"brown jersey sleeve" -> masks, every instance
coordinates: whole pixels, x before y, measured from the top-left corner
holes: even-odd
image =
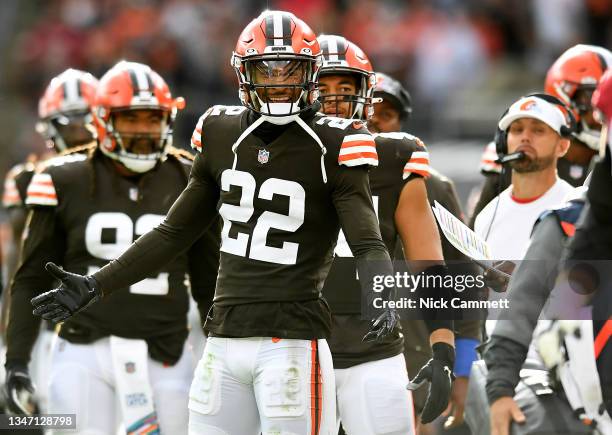
[[[47,207],[37,207],[29,214],[25,229],[27,236],[24,241],[21,260],[10,288],[11,298],[8,324],[7,329],[7,363],[16,361],[25,362],[29,361],[32,348],[39,332],[41,318],[33,315],[30,300],[53,286],[53,277],[44,271],[44,265],[48,260],[61,264],[63,260],[63,254],[65,250],[65,234],[58,222],[55,209]]]
[[[333,194],[333,200],[343,232],[355,258],[363,295],[367,296],[368,307],[372,307],[371,298],[375,296],[374,287],[374,280],[376,276],[393,275],[393,269],[389,254],[381,236],[378,221],[372,203],[367,166],[358,166],[351,168],[340,167]],[[389,292],[394,291],[394,288],[387,288],[379,295],[384,299],[389,299]],[[375,313],[369,313],[370,317]]]
[[[220,232],[220,220],[218,217],[206,232],[193,244],[188,253],[189,265],[189,272],[191,287],[191,293],[193,298],[196,302],[202,323],[206,320],[207,314],[212,305],[215,292],[216,283],[219,266]]]

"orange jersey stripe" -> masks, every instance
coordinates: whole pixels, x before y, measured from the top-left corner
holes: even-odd
[[[429,160],[426,158],[411,158],[408,163],[414,163],[425,164],[429,164]]]
[[[341,156],[339,156],[339,162],[340,162],[357,159],[362,158],[370,158],[378,160],[378,157],[376,152],[362,152],[358,153],[348,154]]]
[[[420,175],[423,177],[427,178],[428,177],[431,175],[430,172],[421,170],[404,170],[405,173],[408,173],[412,174],[412,173]]]
[[[374,141],[356,140],[354,141],[347,141],[343,142],[341,148],[347,148],[357,146],[369,146],[374,148],[375,150],[376,146]]]
[[[6,192],[5,193],[3,196],[3,200],[7,201],[8,200],[19,200],[20,198],[18,194],[13,192],[10,193]]]
[[[57,195],[56,194],[52,194],[39,192],[35,192],[29,191],[27,196],[38,197],[54,199],[57,199]]]

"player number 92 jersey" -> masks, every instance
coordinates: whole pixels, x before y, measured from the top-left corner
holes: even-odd
[[[35,286],[38,291],[52,288],[53,284],[51,277],[41,269],[39,258],[61,264],[65,270],[81,274],[90,274],[121,254],[138,238],[162,222],[168,210],[185,186],[192,161],[177,156],[169,157],[154,170],[137,178],[132,179],[120,176],[109,159],[94,152],[93,156],[77,154],[54,158],[47,162],[43,171],[34,175],[27,192],[26,205],[34,209],[34,216],[41,216],[38,222],[48,226],[44,235],[41,228],[31,227],[24,246],[24,264],[14,280],[19,292],[27,283],[26,277],[31,273],[41,278]],[[115,289],[112,294],[72,318],[63,324],[60,335],[74,342],[89,342],[108,335],[148,339],[151,354],[165,361],[172,361],[180,355],[187,333],[186,322],[189,300],[187,276],[190,272],[189,256],[185,252],[160,270],[127,288]],[[207,281],[190,274],[194,293],[203,293]],[[205,259],[204,249],[197,254]],[[168,338],[156,340],[159,336]]]

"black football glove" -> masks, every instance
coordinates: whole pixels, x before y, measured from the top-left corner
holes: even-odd
[[[101,298],[101,293],[97,281],[91,276],[84,276],[67,272],[63,270],[53,263],[50,262],[45,265],[45,269],[53,276],[61,282],[59,287],[33,298],[31,302],[34,307],[33,314],[41,316],[45,319],[55,323],[64,321],[73,315],[87,307]]]
[[[388,334],[392,333],[398,324],[400,317],[395,309],[385,309],[377,318],[373,320],[369,332],[363,337],[362,341],[366,342],[370,341],[381,342]]]
[[[428,361],[419,371],[415,378],[409,382],[407,389],[411,390],[415,390],[422,386],[428,380],[430,384],[429,390],[423,410],[421,414],[421,420],[423,424],[429,423],[436,419],[447,407],[450,399],[452,383],[455,378],[453,371],[455,352],[453,347],[445,343],[434,343],[432,347],[433,353],[433,358]]]
[[[30,415],[33,409],[32,402],[32,395],[34,394],[35,388],[32,382],[28,371],[27,364],[23,363],[14,363],[12,364],[7,364],[6,371],[6,380],[5,389],[7,406],[10,411],[15,414],[26,415]]]

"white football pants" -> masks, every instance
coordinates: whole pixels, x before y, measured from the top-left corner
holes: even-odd
[[[77,430],[51,431],[52,434],[89,435],[115,435],[121,420],[121,414],[117,405],[117,401],[109,338],[104,338],[90,344],[74,344],[58,337],[52,349],[49,390],[49,413],[76,414]],[[188,420],[188,393],[193,374],[194,360],[186,345],[182,356],[174,366],[167,366],[148,357],[148,372],[153,395],[153,399],[161,434],[178,435],[187,434]]]
[[[408,383],[408,377],[404,355],[400,354],[393,357],[364,363],[345,369],[335,369],[338,416],[338,428],[341,421],[347,435],[416,435],[413,403],[411,391],[405,390]]]
[[[326,340],[308,340],[253,337],[249,338],[231,338],[209,337],[202,357],[196,369],[189,399],[189,435],[269,435],[273,434],[292,435],[337,435],[335,421],[335,385],[331,354]]]

